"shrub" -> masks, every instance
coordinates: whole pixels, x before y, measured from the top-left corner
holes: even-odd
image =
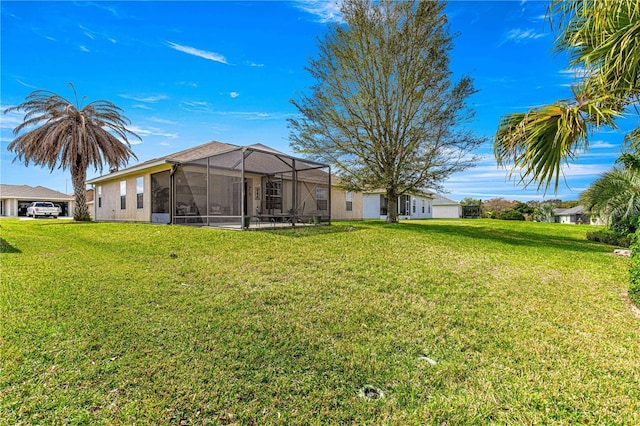
[[[629,296],[630,300],[637,305],[640,306],[640,228],[635,235],[634,242],[631,247],[631,262],[630,273]]]
[[[513,209],[508,209],[499,213],[497,216],[498,219],[507,220],[516,220],[523,221],[526,219],[524,214],[520,211]]]
[[[594,241],[621,247],[630,247],[631,241],[628,235],[625,235],[615,231],[607,229],[603,229],[601,230],[590,231],[586,233],[586,238],[591,241]]]

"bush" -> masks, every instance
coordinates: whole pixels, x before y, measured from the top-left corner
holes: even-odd
[[[630,247],[631,241],[628,235],[624,235],[614,231],[607,229],[602,230],[590,231],[586,233],[586,238],[591,241],[594,241],[616,246],[623,247]]]
[[[507,220],[516,220],[523,221],[526,219],[523,213],[517,210],[513,209],[508,209],[499,213],[497,216],[498,219]]]
[[[640,230],[637,230],[635,236],[635,240],[631,248],[631,263],[630,272],[629,297],[632,302],[639,306],[640,306],[640,234]]]

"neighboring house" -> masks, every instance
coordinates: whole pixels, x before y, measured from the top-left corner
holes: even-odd
[[[94,216],[97,221],[127,221],[237,227],[257,218],[276,221],[293,212],[300,221],[307,222],[318,215],[323,220],[361,218],[360,209],[361,198],[332,187],[329,165],[293,157],[263,145],[239,146],[214,141],[117,171],[87,181],[95,189]]]
[[[457,202],[441,195],[435,195],[435,196],[432,202],[433,207],[432,216],[434,219],[447,218],[460,218],[462,215],[462,206]]]
[[[93,218],[94,208],[94,190],[95,189],[91,188],[86,190],[86,204],[90,214]]]
[[[13,217],[19,217],[26,216],[26,209],[32,202],[41,201],[49,201],[60,207],[61,212],[61,216],[73,216],[74,203],[74,197],[45,187],[39,186],[33,187],[26,185],[16,185],[0,184],[0,216]]]
[[[398,219],[402,220],[411,219],[426,219],[432,217],[432,204],[434,195],[422,192],[416,192],[403,195],[398,198]],[[384,190],[367,191],[363,195],[363,219],[381,219],[386,220],[387,216],[388,201]]]
[[[555,223],[576,224],[590,223],[590,217],[584,213],[582,206],[576,206],[576,207],[565,209],[554,209]]]

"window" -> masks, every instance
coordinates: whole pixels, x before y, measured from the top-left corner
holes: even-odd
[[[416,200],[417,199],[413,198],[412,203],[412,212],[415,213],[416,213]]]
[[[121,181],[120,184],[120,206],[121,210],[127,209],[126,208],[126,181]]]
[[[98,198],[98,208],[101,208],[102,206],[102,186],[98,186],[97,190]]]
[[[352,211],[353,194],[351,191],[347,191],[349,192],[346,192],[346,211]]]
[[[409,216],[410,214],[410,198],[412,198],[408,195],[401,195],[398,200],[399,204],[399,212],[398,210],[399,215],[405,216]]]
[[[381,194],[380,197],[380,215],[382,216],[387,215],[388,209],[388,200],[385,196]]]
[[[317,210],[328,210],[328,188],[324,187],[319,187],[317,188],[316,189],[316,196]]]
[[[273,210],[282,210],[282,181],[274,181],[268,180],[265,185],[266,209],[270,211]]]
[[[423,198],[422,203],[422,213],[425,213],[425,201]]]
[[[144,182],[144,178],[139,176],[136,180],[136,189],[137,205],[137,209],[142,209],[143,207]]]

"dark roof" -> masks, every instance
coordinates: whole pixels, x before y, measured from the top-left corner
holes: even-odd
[[[204,144],[162,157],[160,159],[152,160],[154,162],[163,159],[172,162],[183,163],[204,158],[227,151],[241,148],[240,146],[214,141]]]
[[[0,198],[6,198],[36,199],[43,200],[74,200],[74,197],[42,186],[33,187],[26,185],[16,185],[0,184]]]
[[[554,215],[560,216],[560,215],[564,216],[569,215],[583,214],[583,206],[576,206],[576,207],[565,209],[555,209],[554,211]]]
[[[216,141],[212,141],[201,145],[161,157],[155,158],[120,170],[116,170],[106,175],[87,180],[87,184],[94,184],[107,179],[112,179],[118,176],[161,164],[179,164],[192,162],[214,156],[219,156],[216,161],[217,166],[233,169],[237,169],[240,164],[235,157],[226,158],[223,154],[247,148],[255,153],[262,153],[262,155],[253,155],[249,160],[248,156],[245,163],[247,171],[259,173],[277,173],[290,171],[294,163],[298,171],[328,167],[323,164],[303,159],[295,158],[262,144],[256,144],[245,147]]]

